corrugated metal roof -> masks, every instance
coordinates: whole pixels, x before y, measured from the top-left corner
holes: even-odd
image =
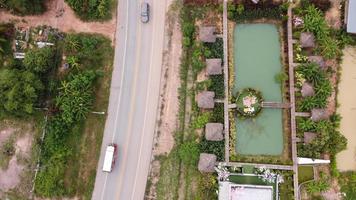
[[[348,8],[347,27],[347,32],[352,33],[356,33],[356,0],[349,0]]]

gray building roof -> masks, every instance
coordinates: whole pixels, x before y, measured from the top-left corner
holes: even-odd
[[[196,98],[197,103],[199,108],[208,109],[213,109],[215,104],[214,100],[215,94],[214,92],[210,91],[205,91],[198,93],[198,94]]]
[[[313,121],[317,121],[324,120],[329,118],[329,116],[326,109],[312,109],[311,112],[311,120]]]
[[[302,32],[300,36],[300,44],[302,48],[311,48],[315,47],[315,38],[313,34],[308,32]]]
[[[304,82],[302,86],[301,92],[302,96],[302,97],[306,97],[313,96],[315,93],[314,89],[312,84],[307,82]]]
[[[207,123],[205,127],[205,136],[206,140],[213,141],[219,141],[223,140],[223,124],[221,123]]]
[[[355,33],[356,35],[356,0],[349,0],[348,5],[347,23],[347,32],[351,33]]]
[[[202,42],[206,42],[213,43],[216,41],[216,37],[215,32],[216,28],[213,26],[209,26],[205,27],[203,26],[199,28],[199,38]]]
[[[313,62],[317,64],[323,69],[327,69],[327,67],[326,63],[323,58],[322,56],[309,56],[308,59],[310,62]]]
[[[200,155],[198,166],[199,171],[202,172],[213,172],[216,170],[214,169],[217,158],[216,155],[212,154],[202,153]]]
[[[214,58],[212,59],[206,59],[207,70],[207,74],[210,75],[218,75],[222,74],[222,62],[220,58]]]

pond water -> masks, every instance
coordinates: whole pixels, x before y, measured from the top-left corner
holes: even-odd
[[[282,68],[281,63],[279,32],[277,26],[270,24],[239,24],[235,27],[234,36],[234,57],[235,79],[233,93],[235,95],[239,91],[245,88],[250,87],[262,92],[263,97],[265,101],[282,102],[282,96],[281,85],[275,81],[275,75],[280,73]],[[258,116],[252,119],[243,119],[237,118],[236,123],[237,136],[236,153],[244,155],[281,155],[283,151],[283,134],[282,113],[282,109],[268,109],[264,108]]]

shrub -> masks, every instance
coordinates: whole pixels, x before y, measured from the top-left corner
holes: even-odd
[[[46,47],[42,48],[37,48],[29,50],[26,54],[23,62],[26,69],[33,72],[38,73],[44,73],[48,71],[51,67],[55,67],[54,58],[55,54],[53,49],[49,47]]]
[[[0,1],[0,5],[4,6],[7,9],[11,11],[16,14],[23,15],[27,15],[40,14],[44,12],[45,12],[46,9],[45,4],[46,0],[6,0],[1,2]]]
[[[200,155],[199,147],[197,143],[193,141],[189,141],[191,142],[186,142],[182,144],[179,148],[178,153],[180,158],[184,164],[189,165],[196,165],[199,159],[199,153]]]
[[[211,113],[209,112],[205,112],[199,115],[192,121],[191,126],[192,128],[197,129],[203,128],[206,124],[207,123],[208,123],[211,116]]]
[[[341,192],[346,194],[345,195],[343,198],[345,200],[352,200],[356,199],[356,172],[350,171],[348,172],[344,172],[340,174],[338,181],[341,188]]]
[[[219,161],[223,161],[224,159],[225,149],[224,140],[220,141],[209,141],[205,139],[205,136],[200,143],[200,152],[205,153],[209,153],[214,154],[217,156],[217,160]]]
[[[308,193],[312,194],[315,193],[319,193],[328,190],[330,188],[330,184],[328,179],[324,173],[321,173],[320,176],[320,180],[315,181],[311,182],[306,185],[306,190],[307,188]]]
[[[224,75],[213,75],[209,77],[211,81],[211,83],[208,88],[209,91],[214,91],[215,93],[215,97],[218,98],[224,98],[225,94],[224,81]]]
[[[111,14],[112,0],[65,0],[68,4],[82,20],[103,20],[111,18]]]

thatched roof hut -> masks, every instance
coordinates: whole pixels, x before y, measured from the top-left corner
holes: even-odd
[[[308,32],[302,32],[300,36],[300,44],[302,48],[311,48],[315,47],[315,38],[313,34]]]
[[[216,162],[217,158],[216,155],[212,154],[202,153],[201,152],[199,160],[198,169],[201,172],[212,172],[216,171],[214,169]]]
[[[327,67],[326,63],[323,58],[322,56],[309,56],[308,59],[310,62],[313,62],[319,65],[322,69],[326,69]]]
[[[317,136],[317,133],[311,132],[304,132],[304,144],[308,144],[312,142]]]
[[[207,123],[205,127],[205,136],[206,140],[213,141],[219,141],[223,140],[223,124],[221,123]]]
[[[314,121],[318,121],[322,120],[330,118],[329,117],[329,116],[326,109],[312,109],[311,114],[311,120]]]
[[[218,75],[222,74],[222,60],[219,58],[215,58],[211,59],[206,59],[206,65],[207,69],[206,71],[208,75]]]
[[[315,95],[315,93],[314,88],[312,84],[308,82],[304,82],[302,86],[302,87],[301,91],[302,97],[307,97]]]
[[[213,26],[206,26],[208,27],[203,26],[199,28],[199,37],[200,41],[205,42],[214,43],[216,40],[216,34],[215,36],[216,28]]]
[[[199,108],[208,109],[213,109],[215,104],[214,100],[215,94],[214,92],[210,91],[205,91],[198,93],[198,95],[196,96],[196,100]]]

